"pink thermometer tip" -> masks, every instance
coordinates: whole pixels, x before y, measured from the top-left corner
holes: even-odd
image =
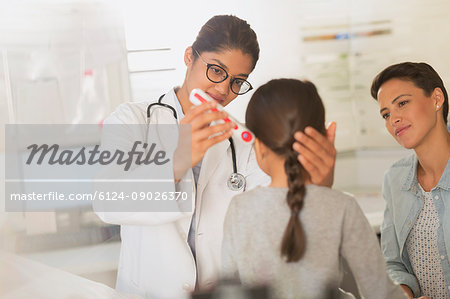
[[[247,131],[243,131],[245,132],[242,132],[241,137],[244,141],[248,142],[252,141],[252,134]]]

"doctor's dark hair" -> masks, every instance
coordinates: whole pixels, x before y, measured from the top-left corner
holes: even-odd
[[[381,86],[386,82],[392,79],[398,79],[412,82],[417,87],[424,91],[425,96],[429,97],[431,95],[435,88],[440,88],[444,96],[444,103],[442,107],[442,113],[445,124],[447,124],[447,120],[449,107],[448,100],[448,95],[442,80],[438,74],[429,64],[421,62],[422,63],[404,62],[403,63],[395,64],[388,67],[378,74],[373,80],[371,88],[371,94],[374,99],[377,100],[378,92]]]
[[[248,105],[246,113],[246,125],[260,141],[276,154],[285,159],[284,167],[288,180],[287,204],[292,212],[283,236],[281,246],[281,256],[285,258],[287,262],[296,262],[302,257],[306,247],[305,235],[299,218],[299,214],[303,206],[303,201],[306,191],[304,182],[308,175],[297,159],[298,153],[291,148],[294,142],[294,132],[303,131],[308,125],[314,128],[319,132],[325,135],[325,110],[321,99],[313,83],[294,79],[277,79],[272,80],[258,88],[254,93]]]
[[[253,70],[259,58],[259,46],[256,34],[247,22],[235,16],[229,15],[219,15],[211,18],[203,25],[192,46],[199,54],[206,52],[219,52],[223,50],[240,50],[245,54],[249,54],[253,59],[252,71]],[[194,57],[197,58],[197,54],[194,50]]]

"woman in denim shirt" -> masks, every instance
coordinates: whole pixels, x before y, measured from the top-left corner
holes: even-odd
[[[426,63],[413,63],[408,62],[390,66],[377,75],[372,84],[371,91],[372,95],[379,103],[381,116],[385,119],[387,129],[400,145],[415,152],[412,156],[403,159],[392,165],[385,175],[383,190],[383,195],[387,203],[381,230],[381,245],[387,265],[388,272],[393,280],[401,285],[411,298],[420,296],[432,298],[450,298],[450,168],[449,164],[450,150],[450,135],[447,128],[448,96],[441,79],[434,69]]]

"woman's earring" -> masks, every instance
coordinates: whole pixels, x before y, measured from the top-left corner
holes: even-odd
[[[440,106],[438,105],[436,107],[438,110]]]

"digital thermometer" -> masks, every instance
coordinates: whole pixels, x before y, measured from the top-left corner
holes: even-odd
[[[227,112],[229,117],[222,120],[228,122],[232,122],[236,125],[233,129],[233,134],[240,139],[246,143],[253,143],[255,138],[252,132],[245,127],[245,126],[241,124]],[[194,105],[198,105],[209,102],[214,101],[213,99],[200,89],[193,89],[190,94],[190,100]],[[225,111],[222,105],[217,103],[217,108],[212,109],[212,111]]]

